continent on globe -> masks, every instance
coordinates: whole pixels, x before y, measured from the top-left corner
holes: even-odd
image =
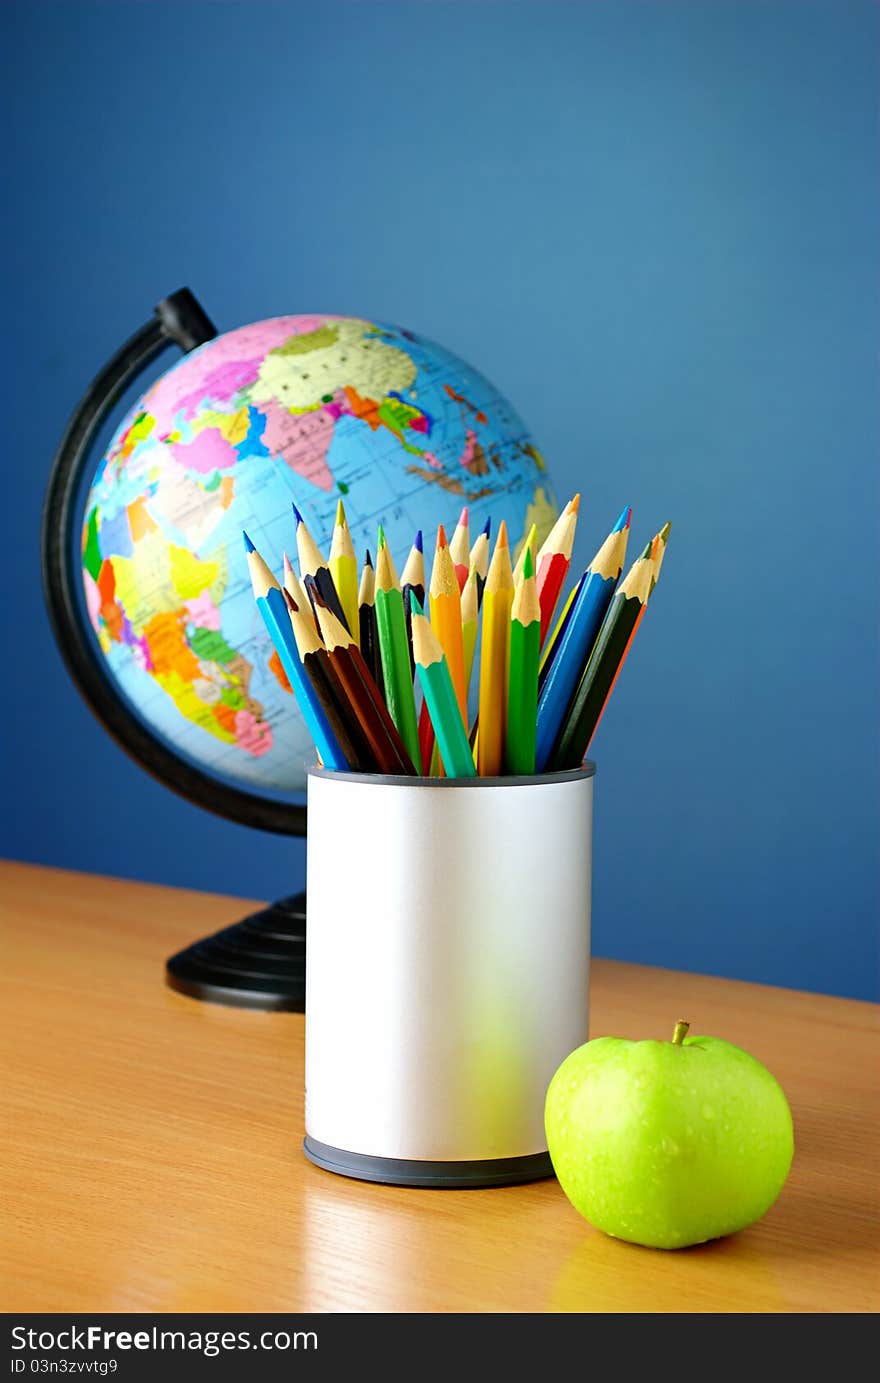
[[[291,501],[295,502],[318,541],[328,546],[338,497],[343,496],[360,561],[382,522],[394,559],[402,564],[416,530],[454,522],[462,502],[470,505],[472,525],[505,519],[512,534],[523,535],[533,521],[544,535],[557,514],[553,494],[540,453],[513,408],[484,377],[448,351],[405,330],[349,317],[309,315],[272,318],[219,336],[180,360],[153,385],[123,421],[95,475],[86,504],[81,553],[87,610],[112,680],[152,730],[209,771],[261,788],[300,789],[314,752],[282,669],[253,603],[241,546],[241,531],[246,528],[278,572],[285,549],[294,547]]]

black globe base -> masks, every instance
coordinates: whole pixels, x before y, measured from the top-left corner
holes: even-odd
[[[232,1006],[275,1011],[303,1012],[305,1005],[306,894],[300,893],[283,899],[206,938],[201,939],[172,957],[166,964],[166,983],[174,990],[200,1000]]]

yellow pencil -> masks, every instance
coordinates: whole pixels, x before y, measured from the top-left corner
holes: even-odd
[[[329,568],[349,629],[356,641],[358,641],[359,612],[357,563],[353,544],[342,501],[338,501],[329,559]]]
[[[480,776],[496,776],[501,773],[506,725],[510,625],[514,586],[506,526],[502,520],[484,589],[482,642],[480,666],[479,737],[477,745],[477,768]]]

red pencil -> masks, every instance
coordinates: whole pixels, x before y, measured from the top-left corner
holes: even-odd
[[[578,493],[565,508],[538,552],[536,562],[536,584],[541,613],[540,637],[542,645],[549,628],[557,602],[570,566],[580,498]]]
[[[466,505],[462,510],[460,517],[452,538],[449,543],[449,550],[452,558],[460,594],[468,578],[470,565],[469,510]]]

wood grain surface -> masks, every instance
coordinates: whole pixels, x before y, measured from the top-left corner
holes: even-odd
[[[796,1122],[794,1171],[780,1199],[761,1223],[727,1240],[671,1254],[612,1241],[585,1224],[552,1180],[514,1188],[457,1192],[387,1188],[334,1177],[303,1159],[303,1018],[210,1006],[173,993],[163,985],[163,960],[186,943],[243,915],[248,904],[232,899],[16,864],[0,865],[3,935],[3,1066],[0,1125],[3,1165],[2,1307],[5,1311],[690,1312],[870,1312],[878,1308],[876,1009],[865,1003],[604,961],[593,962],[591,1033],[657,1037],[671,1032],[675,1018],[746,1047],[774,1071],[789,1096]]]

